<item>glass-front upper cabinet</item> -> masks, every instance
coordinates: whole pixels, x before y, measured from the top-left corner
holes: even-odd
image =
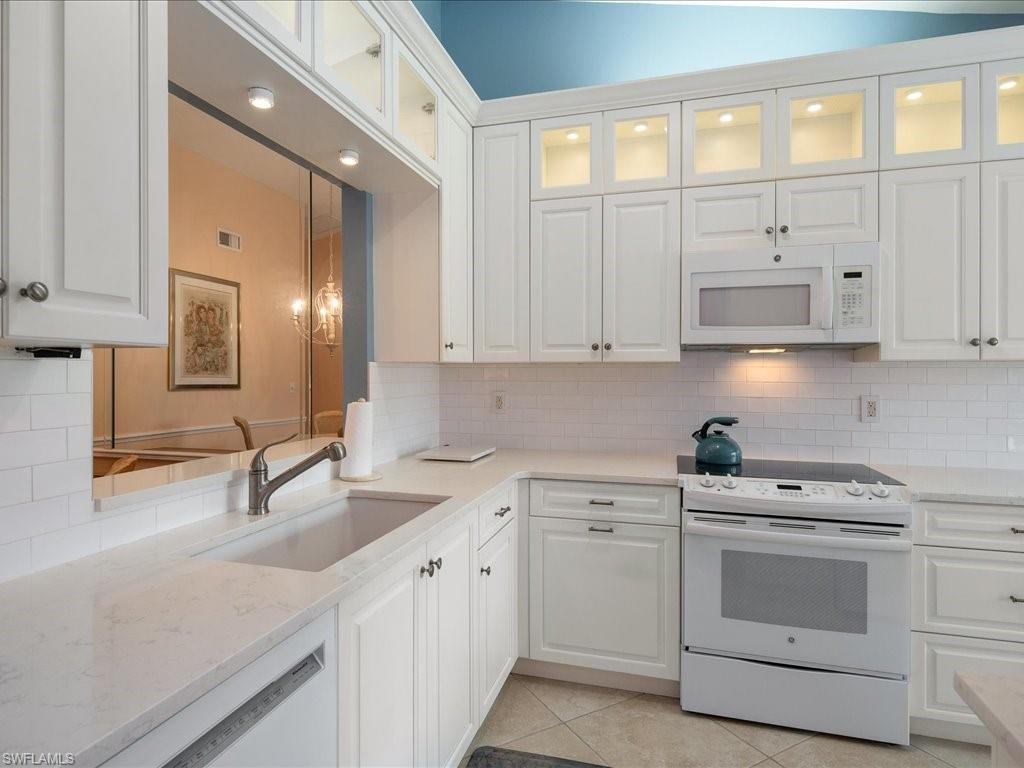
[[[585,114],[531,121],[531,199],[546,199],[601,194],[603,190],[602,161],[602,113]]]
[[[604,139],[604,193],[652,190],[679,186],[680,171],[679,154],[680,148],[679,133],[680,107],[678,103],[667,104],[605,112],[603,129]]]
[[[777,176],[781,178],[878,170],[878,78],[858,79],[780,89],[777,93],[778,130],[777,135]]]
[[[758,92],[682,102],[683,137],[683,163],[682,174],[684,187],[765,180],[775,178],[775,91]]]
[[[419,63],[395,37],[394,82],[395,86],[394,131],[396,138],[427,162],[428,166],[437,169],[438,147],[438,127],[439,90]]]
[[[312,23],[313,3],[309,0],[229,0],[231,4],[283,47],[287,52],[307,65],[312,64]]]
[[[884,76],[880,81],[880,166],[886,169],[978,161],[979,156],[979,121],[980,117],[978,93],[979,69],[977,64]]]
[[[388,26],[370,5],[360,0],[325,0],[314,5],[314,13],[316,36],[314,68],[316,72],[369,117],[386,127],[390,124],[390,102],[389,62],[391,55],[391,43]]]
[[[1024,158],[1024,59],[1008,60],[982,64],[982,123],[984,132],[982,158],[986,160]]]

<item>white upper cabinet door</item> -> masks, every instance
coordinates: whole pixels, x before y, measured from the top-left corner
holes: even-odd
[[[680,103],[658,105],[604,112],[604,193],[638,191],[680,187]]]
[[[683,189],[682,194],[683,252],[725,251],[746,248],[761,248],[774,245],[776,241],[775,219],[776,209],[776,188],[773,182],[756,183]]]
[[[878,241],[878,173],[865,173],[825,177],[817,177],[779,181],[776,186],[777,213],[776,218],[777,229],[776,242],[777,246],[830,244]]]
[[[603,292],[603,360],[615,362],[671,362],[680,360],[680,190],[613,195],[604,197]]]
[[[982,160],[991,160],[1024,158],[1024,58],[984,63],[981,68],[982,108]]]
[[[523,362],[530,360],[530,262],[529,123],[518,123],[477,128],[474,132],[474,224],[474,341],[476,362]]]
[[[361,0],[327,0],[313,4],[315,38],[314,53],[314,70],[361,112],[390,131],[391,127],[391,93],[393,69],[390,64],[393,57],[391,32],[384,20],[370,4]]]
[[[602,308],[602,197],[590,197],[536,202],[531,205],[531,359],[535,362],[601,362]]]
[[[478,632],[477,655],[479,694],[478,722],[482,722],[494,703],[518,656],[517,601],[517,520],[505,526],[480,549],[478,559]]]
[[[969,164],[882,172],[880,176],[880,228],[882,295],[881,359],[888,360],[979,360],[980,296],[979,165]]]
[[[981,294],[981,319],[982,359],[1017,360],[1024,358],[1024,251],[1024,159],[982,164]]]
[[[585,114],[531,121],[532,166],[531,171],[531,199],[546,199],[601,194],[603,190],[602,159],[602,113]]]
[[[310,0],[227,0],[233,6],[255,24],[268,36],[275,41],[290,55],[308,66],[312,63],[312,19],[314,3]]]
[[[5,330],[7,337],[53,343],[163,346],[167,344],[168,184],[167,5],[162,2],[16,3],[6,6],[4,31],[6,148],[5,205],[7,282]]]
[[[442,114],[441,191],[441,343],[440,360],[447,362],[471,362],[473,358],[473,340],[472,177],[473,144],[472,129],[452,105],[447,105]]]
[[[684,186],[693,186],[758,181],[775,178],[775,91],[757,92],[682,102],[683,135],[683,163],[682,178]]]
[[[883,76],[880,81],[880,164],[883,169],[947,164],[978,161],[980,153],[979,65],[968,65]]]
[[[437,86],[421,65],[396,36],[392,36],[394,50],[392,79],[393,87],[393,132],[395,137],[435,172],[438,168],[438,119],[440,103],[443,98]]]
[[[781,89],[777,91],[777,174],[780,178],[878,170],[878,79],[873,77]]]

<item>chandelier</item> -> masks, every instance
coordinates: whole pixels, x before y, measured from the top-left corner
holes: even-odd
[[[333,272],[334,264],[334,234],[333,229],[329,234],[329,273],[326,281],[316,292],[312,299],[310,311],[306,312],[306,302],[302,299],[296,299],[291,305],[293,326],[301,337],[312,343],[326,346],[332,358],[338,346],[342,324],[342,292],[336,285]]]

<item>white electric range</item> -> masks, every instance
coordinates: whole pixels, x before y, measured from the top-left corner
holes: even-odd
[[[900,744],[909,743],[910,591],[911,507],[907,491],[896,481],[862,465],[751,460],[734,469],[697,466],[692,457],[679,457],[683,523],[683,580],[681,706],[685,710]]]

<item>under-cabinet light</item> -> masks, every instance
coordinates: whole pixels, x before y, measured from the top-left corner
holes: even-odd
[[[733,114],[729,112],[726,112],[721,114],[718,119],[722,123],[728,123],[732,122],[734,118]]]
[[[274,94],[270,89],[262,87],[250,87],[248,90],[248,100],[252,107],[262,110],[269,110],[275,105]]]
[[[359,162],[359,154],[357,150],[351,149],[344,149],[339,152],[339,161],[346,166],[356,166]]]

